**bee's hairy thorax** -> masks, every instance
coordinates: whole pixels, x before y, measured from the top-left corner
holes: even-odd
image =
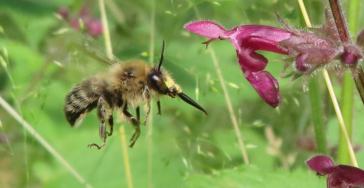
[[[122,99],[130,105],[136,107],[146,102],[149,97],[150,99],[150,92],[154,92],[149,90],[147,84],[147,80],[148,74],[152,68],[144,62],[138,61],[133,61],[117,64],[111,67],[111,72],[114,74],[111,76],[110,85],[108,90],[114,90],[114,92],[122,93]]]

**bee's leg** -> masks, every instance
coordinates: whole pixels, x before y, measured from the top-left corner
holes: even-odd
[[[143,125],[146,125],[147,120],[150,113],[150,109],[151,109],[150,103],[151,99],[150,98],[147,100],[146,107],[146,114],[145,119],[143,123]]]
[[[133,147],[133,146],[138,138],[140,134],[140,125],[139,127],[140,123],[138,119],[137,119],[131,114],[130,113],[127,109],[127,105],[126,103],[122,111],[124,115],[130,120],[132,124],[135,129],[135,132],[130,140],[131,143],[129,147]]]
[[[157,100],[158,113],[156,114],[161,115],[161,105],[159,100]]]
[[[113,127],[112,109],[110,106],[102,97],[100,97],[97,108],[98,110],[98,118],[100,119],[99,134],[102,140],[102,144],[99,146],[98,144],[92,143],[87,146],[89,147],[95,146],[99,149],[101,149],[105,146],[107,135],[112,135]],[[106,125],[105,121],[108,120],[108,122],[110,125],[110,134],[106,132]]]
[[[140,109],[139,105],[136,109],[136,112],[137,120],[140,121]]]
[[[147,100],[146,105],[146,112],[145,121],[144,119],[143,125],[146,125],[147,120],[150,113],[151,105],[151,96],[150,98],[149,88],[147,87],[145,87],[145,96]]]
[[[102,139],[102,143],[99,147],[99,145],[95,143],[88,144],[88,147],[96,146],[99,150],[103,148],[105,146],[106,140],[106,126],[104,121],[102,122],[101,123],[99,127],[99,132],[100,136]]]
[[[114,124],[113,121],[113,117],[114,116],[110,115],[108,121],[110,128],[110,132],[107,132],[107,135],[110,136],[113,134],[113,128]]]

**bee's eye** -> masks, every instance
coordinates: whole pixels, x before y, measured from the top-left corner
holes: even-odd
[[[150,74],[148,80],[148,86],[162,94],[167,94],[169,90],[161,76],[156,74]]]
[[[152,75],[151,78],[154,82],[161,82],[161,80],[158,76],[154,75]]]

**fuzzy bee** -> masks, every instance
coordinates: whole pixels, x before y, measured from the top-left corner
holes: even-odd
[[[89,112],[96,108],[98,117],[100,121],[99,134],[102,140],[102,145],[92,143],[88,145],[90,147],[95,146],[99,149],[104,147],[107,137],[112,135],[113,131],[113,110],[121,109],[122,113],[135,129],[135,132],[130,140],[130,147],[133,147],[140,134],[140,105],[146,104],[146,116],[143,123],[145,126],[150,110],[150,104],[152,99],[157,100],[158,114],[161,115],[160,97],[166,95],[172,98],[178,97],[187,103],[202,111],[207,115],[207,112],[198,104],[182,92],[181,87],[175,83],[172,77],[162,67],[165,44],[164,40],[159,64],[155,67],[149,66],[146,62],[139,60],[116,63],[112,64],[108,72],[100,73],[95,76],[83,81],[72,88],[65,98],[65,102],[64,111],[67,121],[73,126]],[[131,114],[128,109],[131,106],[136,108],[136,117]],[[107,132],[106,121],[110,127],[110,131]]]

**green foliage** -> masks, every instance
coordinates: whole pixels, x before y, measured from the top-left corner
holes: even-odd
[[[155,24],[151,25],[152,1],[138,0],[120,1],[105,1],[113,51],[120,60],[141,59],[148,61],[150,54],[150,46],[154,48],[153,62],[158,62],[163,39],[167,41],[164,66],[181,86],[186,94],[195,100],[208,111],[209,115],[205,115],[178,99],[161,98],[162,115],[158,117],[154,103],[152,110],[152,125],[141,126],[142,133],[134,148],[127,148],[130,161],[132,180],[134,187],[317,187],[324,187],[325,178],[319,178],[305,166],[304,161],[316,153],[310,149],[313,141],[311,112],[307,94],[302,91],[302,83],[300,79],[292,83],[287,79],[279,79],[283,101],[277,110],[264,103],[245,79],[236,60],[236,52],[228,41],[217,41],[209,46],[216,54],[233,106],[251,165],[243,165],[243,159],[218,78],[211,56],[201,43],[208,40],[185,31],[182,26],[190,21],[203,19],[214,20],[229,28],[242,24],[265,24],[281,28],[275,17],[276,11],[291,24],[303,28],[301,14],[296,1],[249,0],[237,1],[230,0],[208,1],[197,0],[155,1]],[[127,187],[124,156],[122,148],[120,127],[124,126],[127,141],[135,131],[128,122],[115,123],[115,131],[101,151],[86,146],[92,142],[101,143],[98,133],[99,122],[95,112],[89,113],[79,128],[71,128],[65,119],[63,112],[64,98],[74,85],[99,71],[107,70],[108,66],[88,57],[73,53],[66,44],[66,39],[55,36],[54,32],[69,25],[55,16],[59,7],[68,6],[75,16],[82,6],[86,5],[94,17],[101,17],[97,1],[58,0],[45,1],[0,0],[0,56],[4,59],[7,68],[0,66],[0,96],[13,106],[21,115],[92,187]],[[0,132],[0,187],[84,187],[86,183],[82,183],[34,138],[34,132],[29,133],[1,107],[0,118],[2,125]],[[321,77],[316,75],[322,96],[329,149],[334,151],[337,144],[338,126]],[[310,0],[307,5],[314,24],[322,24],[324,7],[322,1]],[[268,70],[278,78],[284,64],[275,60],[283,56],[264,53],[269,60]],[[364,126],[360,125],[364,117],[357,115],[354,122],[358,122],[353,136],[354,144],[363,143]],[[357,97],[355,103],[355,114],[363,114],[363,107]],[[105,39],[101,36],[95,39],[103,51]],[[360,168],[364,163],[364,155],[362,151],[358,155]],[[340,90],[340,85],[336,84],[335,89]],[[152,37],[151,30],[156,33]],[[362,15],[358,20],[364,20]]]
[[[229,169],[218,171],[212,175],[208,175],[196,174],[188,176],[187,179],[186,188],[202,188],[206,187],[213,188],[222,188],[220,187],[229,188],[243,187],[246,188],[263,188],[280,187],[291,188],[300,187],[321,188],[326,186],[326,178],[317,178],[311,173],[307,171],[300,169],[290,172],[286,170],[278,170],[267,172],[256,167],[256,166],[251,165],[249,166],[238,166],[233,169]]]

